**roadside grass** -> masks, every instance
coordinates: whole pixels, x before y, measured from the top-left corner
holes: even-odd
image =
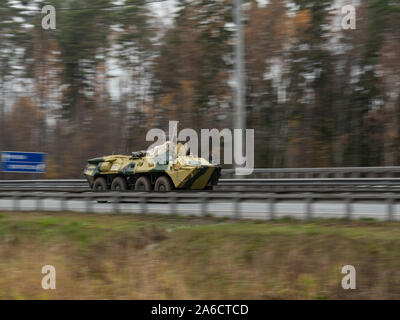
[[[66,213],[0,213],[0,299],[400,299],[400,222],[380,222],[369,220],[350,221],[329,219],[316,219],[309,221],[286,219],[267,221],[236,220],[227,218],[169,216],[165,215],[110,215]],[[47,291],[41,288],[42,275],[41,270],[44,265],[54,265],[57,273],[57,290]],[[355,266],[357,273],[357,290],[342,290],[342,267],[349,264]]]

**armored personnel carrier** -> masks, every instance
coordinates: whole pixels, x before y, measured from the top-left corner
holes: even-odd
[[[221,166],[211,164],[207,160],[188,154],[184,145],[179,142],[174,149],[169,141],[164,144],[147,151],[133,152],[131,156],[125,155],[113,155],[90,159],[83,173],[87,179],[90,186],[95,192],[118,191],[126,191],[130,190],[146,192],[152,191],[161,192],[171,191],[176,189],[181,190],[211,190],[218,182],[221,175]],[[170,152],[173,148],[175,153],[175,157],[170,157]]]

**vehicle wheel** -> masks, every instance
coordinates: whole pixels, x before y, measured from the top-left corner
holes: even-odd
[[[156,180],[155,187],[155,191],[158,192],[168,192],[173,190],[174,188],[169,178],[165,176],[161,176]]]
[[[111,190],[114,191],[126,191],[128,188],[126,180],[122,177],[117,177],[112,181]]]
[[[135,191],[143,192],[147,192],[151,191],[151,185],[150,181],[147,177],[143,176],[138,179],[137,180],[135,184]]]
[[[102,177],[98,177],[95,181],[93,185],[93,191],[96,192],[106,192],[107,190],[107,185],[106,180]]]

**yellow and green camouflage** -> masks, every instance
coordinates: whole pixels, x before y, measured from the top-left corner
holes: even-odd
[[[123,191],[127,190],[146,191],[170,191],[175,189],[188,190],[210,190],[217,184],[221,174],[221,166],[211,164],[205,159],[186,154],[186,149],[182,144],[178,144],[175,150],[175,157],[170,159],[168,141],[165,145],[146,151],[133,152],[131,156],[123,155],[113,155],[90,159],[84,171],[84,174],[88,181],[91,188],[95,191]]]

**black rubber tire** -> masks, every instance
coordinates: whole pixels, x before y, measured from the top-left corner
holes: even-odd
[[[155,191],[158,192],[169,192],[173,190],[174,188],[174,187],[171,181],[168,177],[164,176],[160,176],[156,181],[155,186]]]
[[[111,186],[111,191],[126,191],[128,188],[128,186],[125,178],[121,177],[117,177],[113,179]]]
[[[135,191],[142,192],[149,192],[153,189],[151,188],[151,184],[150,180],[147,177],[143,176],[139,178],[138,178],[135,184]]]
[[[107,190],[107,184],[105,178],[101,177],[98,177],[95,181],[93,185],[93,191],[96,192],[106,192]]]

